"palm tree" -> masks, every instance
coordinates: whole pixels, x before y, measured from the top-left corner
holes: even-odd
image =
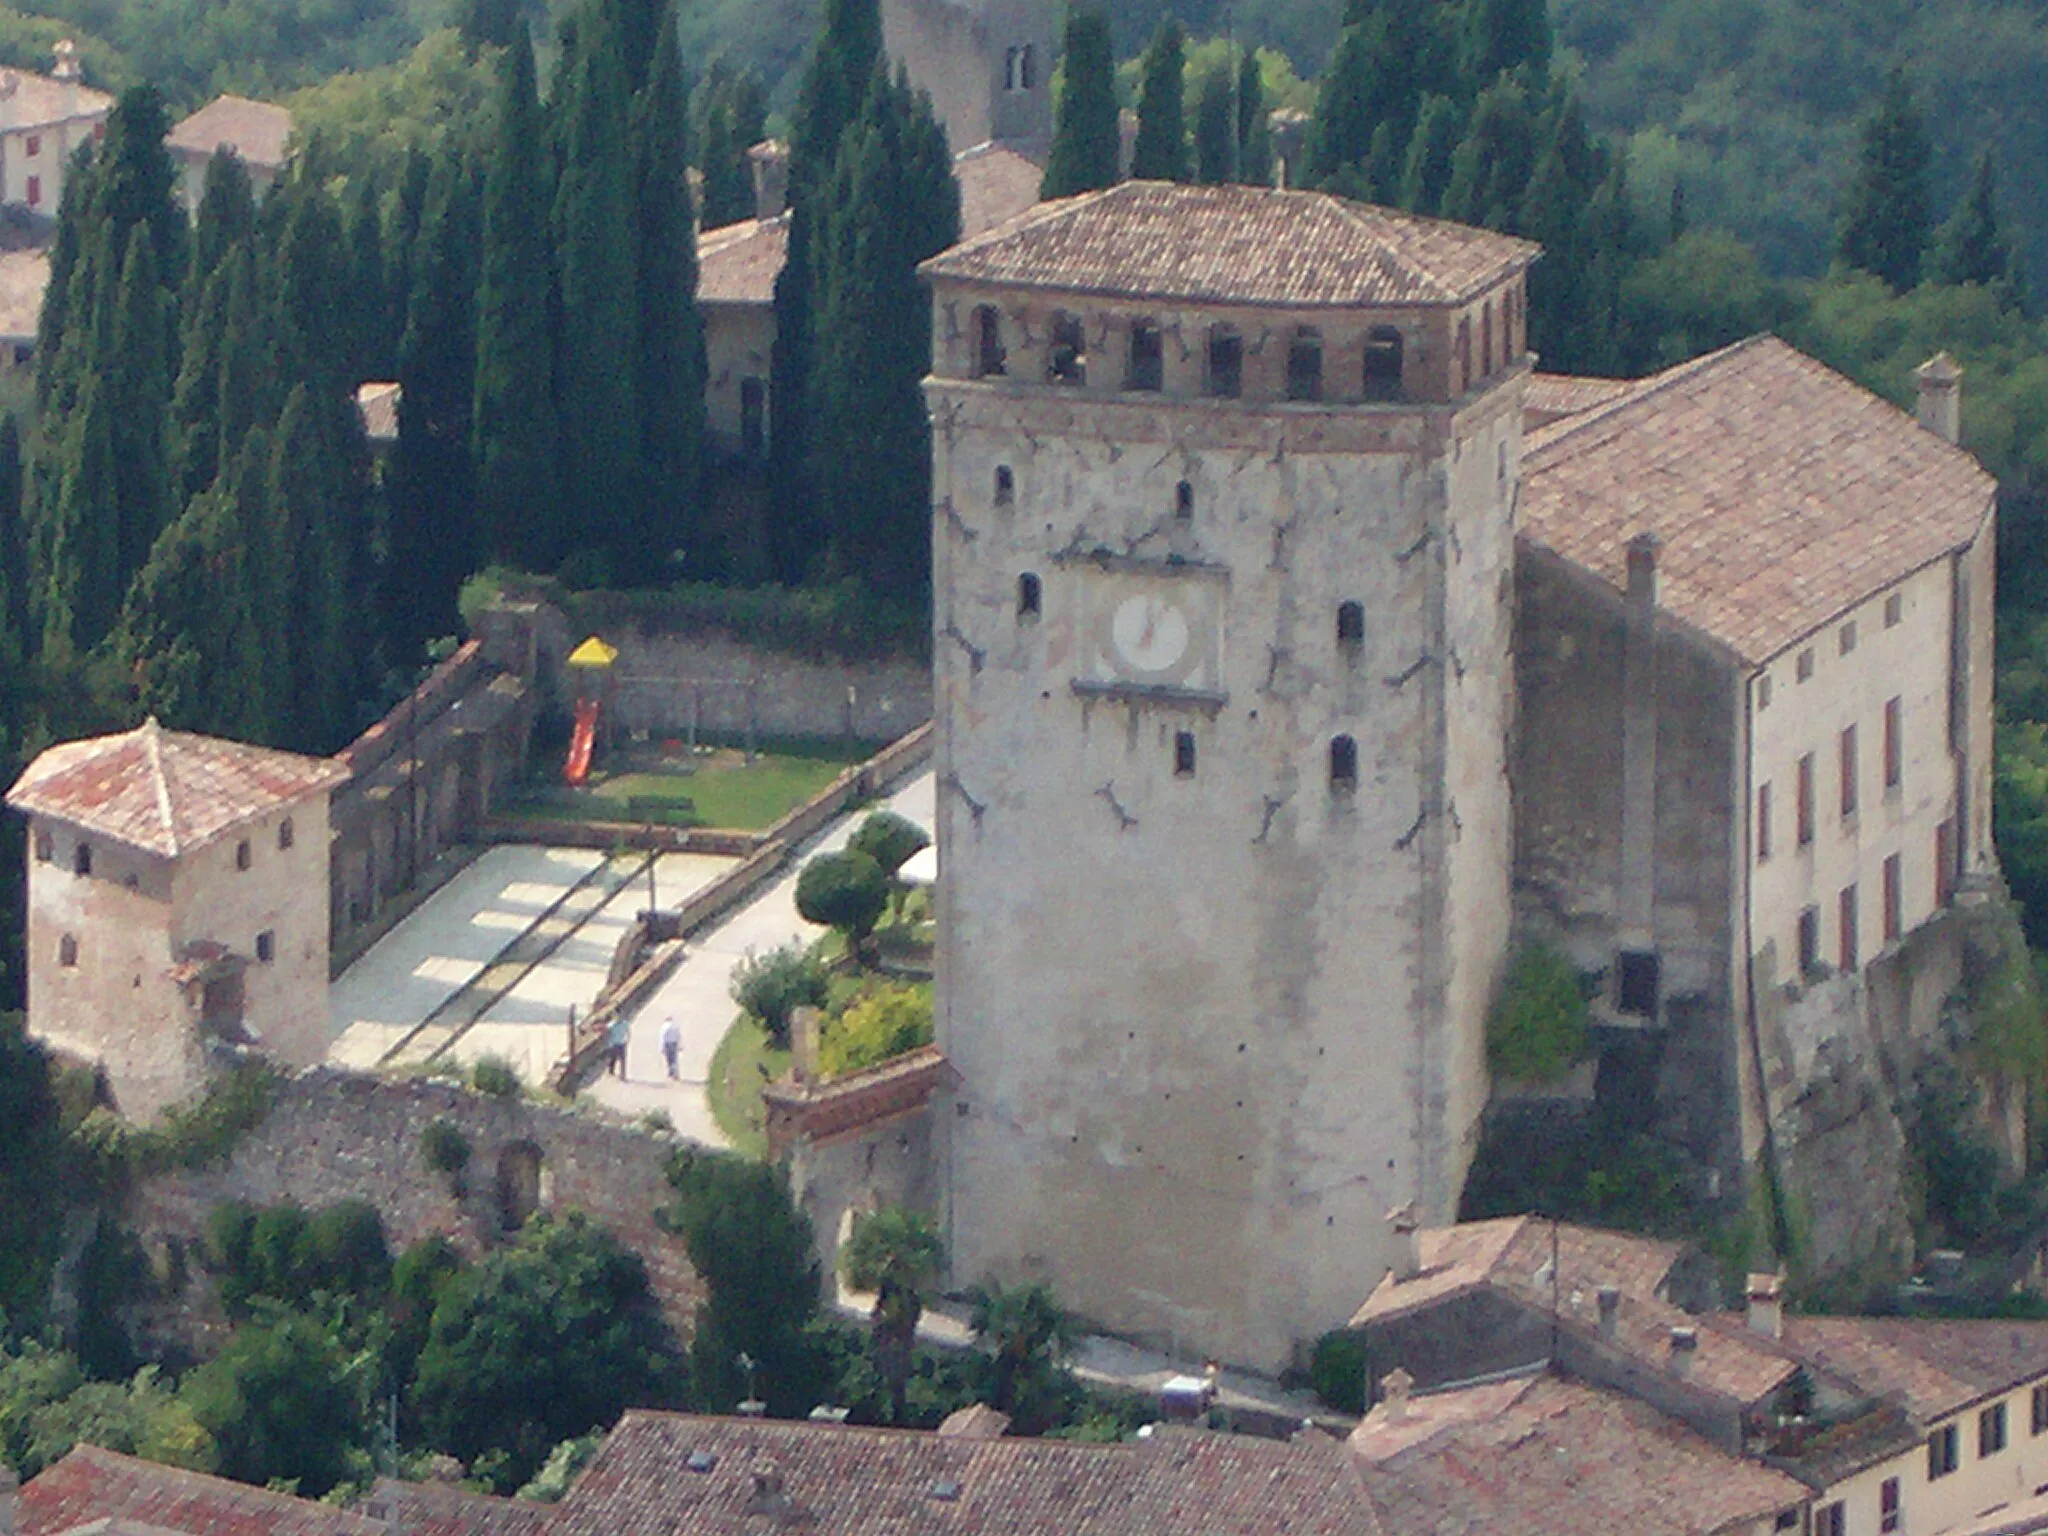
[[[875,1292],[871,1336],[876,1368],[890,1388],[892,1422],[902,1422],[906,1413],[906,1395],[913,1347],[926,1293],[944,1269],[944,1246],[932,1220],[922,1214],[891,1206],[858,1218],[840,1257],[841,1273],[850,1288]]]
[[[1060,1398],[1069,1384],[1064,1362],[1076,1332],[1049,1287],[1040,1282],[1007,1289],[990,1280],[974,1291],[971,1326],[977,1340],[991,1355],[990,1405],[1010,1414],[1020,1433],[1033,1434],[1058,1418]]]

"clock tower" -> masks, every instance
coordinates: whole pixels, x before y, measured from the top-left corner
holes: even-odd
[[[1486,1097],[1482,1024],[1508,936],[1512,524],[1521,445],[1527,242],[1312,193],[1136,182],[1040,206],[927,262],[935,315],[932,378],[939,879],[938,1036],[959,1077],[941,1131],[947,1233],[956,1281],[1046,1279],[1080,1315],[1119,1333],[1271,1368],[1347,1317],[1397,1256],[1388,1211],[1412,1203],[1425,1222],[1451,1219]]]

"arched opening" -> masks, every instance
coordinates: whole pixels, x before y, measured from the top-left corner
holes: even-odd
[[[1403,337],[1399,330],[1389,325],[1373,328],[1366,339],[1363,355],[1363,398],[1369,402],[1385,402],[1398,400],[1402,397]]]
[[[252,848],[249,840],[243,839],[238,842],[235,857],[235,863],[238,871],[247,871],[252,865]]]
[[[507,1146],[500,1154],[497,1165],[495,1185],[496,1200],[502,1228],[507,1232],[518,1231],[541,1206],[541,1173],[543,1157],[540,1147],[529,1141],[520,1141]]]
[[[1207,385],[1209,395],[1221,398],[1240,397],[1242,384],[1243,338],[1233,327],[1218,325],[1209,330],[1207,346]]]
[[[1140,318],[1132,323],[1129,334],[1127,365],[1126,388],[1132,391],[1159,392],[1163,387],[1163,337],[1157,322]]]
[[[1294,401],[1316,401],[1321,399],[1323,357],[1321,337],[1316,329],[1304,326],[1299,328],[1290,342],[1287,363],[1287,399]]]
[[[1329,772],[1331,789],[1337,791],[1350,791],[1356,788],[1358,780],[1357,749],[1356,742],[1351,736],[1340,734],[1331,740],[1329,752]]]
[[[279,826],[277,842],[279,850],[289,850],[294,846],[295,838],[295,829],[293,819],[288,817],[282,820]]]
[[[1020,621],[1034,621],[1041,613],[1042,601],[1042,580],[1036,573],[1026,572],[1019,576],[1017,594],[1017,615]]]
[[[1337,614],[1337,639],[1340,645],[1354,647],[1362,643],[1364,635],[1364,613],[1362,603],[1353,600],[1340,603]]]
[[[1005,355],[1002,343],[1000,313],[994,305],[981,305],[974,310],[975,377],[1002,375],[1005,370]]]
[[[1062,312],[1053,316],[1047,354],[1047,380],[1053,383],[1080,387],[1086,382],[1086,360],[1085,337],[1082,321],[1078,317]]]
[[[998,506],[1004,506],[1012,504],[1014,500],[1014,474],[1010,465],[998,465],[995,471],[993,496],[994,504]]]

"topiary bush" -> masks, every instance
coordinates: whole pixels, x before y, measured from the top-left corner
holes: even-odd
[[[883,810],[871,813],[849,839],[848,847],[871,856],[886,876],[894,877],[905,863],[930,843],[930,838],[917,824],[895,812]]]
[[[787,1047],[791,1015],[801,1006],[824,1007],[828,997],[828,976],[823,964],[795,941],[756,957],[750,953],[731,973],[731,998],[740,1008],[759,1019],[777,1045]]]
[[[819,1069],[827,1075],[838,1075],[873,1066],[931,1042],[934,1036],[932,996],[927,986],[881,988],[855,1003],[824,1029],[819,1048]]]
[[[1553,1082],[1584,1057],[1590,1047],[1586,1003],[1577,971],[1568,958],[1547,945],[1526,945],[1512,954],[1486,1023],[1485,1036],[1489,1069],[1494,1076],[1536,1083]]]
[[[837,929],[845,935],[849,951],[860,954],[889,902],[890,880],[873,857],[854,849],[816,856],[803,867],[796,889],[796,905],[801,916],[807,921]]]
[[[1368,1406],[1368,1358],[1364,1335],[1345,1329],[1335,1329],[1321,1336],[1315,1344],[1310,1365],[1310,1383],[1318,1398],[1333,1410],[1362,1415]]]

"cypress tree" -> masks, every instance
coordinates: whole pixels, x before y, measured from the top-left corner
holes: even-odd
[[[138,224],[148,226],[157,273],[182,277],[186,270],[189,223],[185,208],[176,195],[176,170],[163,143],[171,126],[163,99],[154,86],[144,85],[124,92],[108,115],[95,186],[95,213],[113,228],[116,259],[124,259],[131,230]]]
[[[1333,182],[1346,168],[1364,166],[1370,151],[1376,121],[1375,104],[1378,65],[1365,25],[1351,25],[1343,30],[1320,85],[1307,155],[1307,180],[1316,186]]]
[[[1927,175],[1932,154],[1903,68],[1892,69],[1879,104],[1864,126],[1859,164],[1849,192],[1837,238],[1836,256],[1844,265],[1872,273],[1897,292],[1907,291],[1917,284],[1929,234]]]
[[[338,394],[352,382],[347,378],[356,344],[352,310],[339,300],[352,275],[339,210],[324,185],[307,177],[297,176],[272,196],[284,213],[273,247],[272,276],[275,284],[273,334],[278,367],[286,380],[305,379],[324,395]],[[472,252],[463,254],[465,261],[474,261]]]
[[[1497,230],[1509,229],[1519,214],[1534,168],[1538,145],[1538,126],[1527,91],[1513,76],[1503,76],[1480,94],[1464,138],[1451,160],[1451,173],[1440,211],[1445,218]]]
[[[673,31],[669,0],[596,0],[596,29],[614,51],[629,93],[637,93],[647,84],[664,31]]]
[[[273,424],[282,406],[287,386],[275,363],[272,335],[274,327],[259,297],[255,257],[247,251],[232,255],[223,269],[226,291],[215,364],[218,382],[213,417],[219,431],[211,461],[215,475],[225,468],[251,430]],[[196,419],[203,411],[203,404],[195,401],[189,408]]]
[[[121,586],[141,566],[162,527],[169,521],[169,482],[165,448],[174,355],[170,325],[171,305],[168,291],[160,280],[149,230],[139,225],[131,233],[115,308],[112,352],[109,361],[110,448],[115,475],[116,567]]]
[[[686,173],[687,99],[674,27],[664,26],[645,85],[634,103],[634,228],[638,304],[636,394],[641,416],[640,446],[646,490],[640,525],[622,527],[615,548],[615,572],[632,584],[660,579],[663,557],[680,552],[695,554],[703,485],[704,395],[707,368],[701,319],[695,301],[697,280],[692,201]]]
[[[1100,5],[1076,5],[1067,12],[1063,57],[1064,81],[1058,105],[1057,122],[1040,191],[1042,200],[1112,186],[1118,178],[1121,147],[1119,117],[1114,90],[1114,62],[1109,15]]]
[[[484,558],[512,562],[533,570],[552,569],[566,551],[555,477],[558,452],[554,391],[554,333],[551,321],[553,274],[543,183],[544,144],[531,48],[521,36],[502,59],[495,139],[485,182],[481,240],[481,271],[477,294],[475,391],[473,419],[477,509]]]
[[[740,143],[730,104],[722,100],[714,101],[702,119],[702,129],[698,139],[703,187],[701,226],[706,232],[752,218],[756,207],[749,162],[746,151],[749,146]]]
[[[1552,43],[1546,0],[1465,0],[1460,38],[1460,68],[1468,91],[1476,93],[1489,88],[1501,74],[1528,65],[1538,77],[1548,72]]]
[[[60,372],[60,361],[72,308],[84,286],[84,275],[79,270],[86,242],[90,234],[97,179],[95,146],[89,141],[76,152],[61,196],[48,278],[38,319],[37,356],[37,399],[47,409],[53,402]]]
[[[0,419],[0,622],[6,629],[0,642],[17,663],[26,652],[30,621],[29,586],[30,582],[29,549],[24,500],[24,468],[21,439],[16,417],[11,413]]]
[[[1265,106],[1263,79],[1256,50],[1248,47],[1241,51],[1238,69],[1238,180],[1250,185],[1272,185],[1273,173],[1269,114]]]
[[[227,343],[229,293],[236,274],[250,259],[246,247],[230,252],[211,275],[197,301],[187,305],[180,371],[174,386],[168,428],[170,494],[174,504],[186,504],[213,483],[221,468],[221,395],[222,349]]]
[[[413,285],[413,256],[425,210],[434,161],[416,143],[408,147],[387,232],[385,255],[387,311],[384,334],[394,377],[399,343],[406,329]]]
[[[1198,82],[1194,138],[1196,182],[1214,185],[1237,180],[1238,145],[1236,141],[1237,115],[1235,108],[1236,72],[1234,64],[1227,62],[1222,68],[1205,73]]]
[[[277,426],[266,490],[266,513],[274,556],[280,554],[284,614],[281,680],[281,725],[285,744],[304,753],[333,751],[350,736],[355,665],[349,638],[358,619],[348,581],[346,486],[320,418],[318,404],[304,383],[293,388]]]
[[[48,550],[46,568],[38,574],[43,649],[62,657],[86,652],[104,636],[117,618],[124,587],[119,550],[118,480],[113,458],[111,386],[89,375],[82,382],[77,402],[67,419],[59,446],[54,503],[43,539]]]
[[[1141,81],[1137,113],[1138,123],[1131,170],[1134,179],[1181,181],[1189,177],[1185,122],[1184,35],[1179,23],[1169,15],[1162,20],[1141,61]]]
[[[389,302],[380,201],[376,185],[370,176],[358,173],[349,184],[344,218],[346,257],[349,275],[345,285],[344,304],[348,314],[346,329],[350,338],[348,373],[351,384],[390,378],[395,368],[395,340],[387,336]]]
[[[1996,177],[1990,150],[1984,149],[1977,160],[1970,189],[1935,237],[1932,261],[1933,280],[1950,285],[1977,284],[1999,291],[2007,303],[2017,301],[2018,271],[2012,246],[2000,228],[1996,208]]]
[[[465,48],[473,58],[482,47],[508,48],[526,34],[518,0],[460,0],[457,9],[457,28]]]
[[[186,290],[188,304],[199,301],[215,271],[232,248],[252,241],[257,218],[252,186],[246,167],[232,148],[225,148],[209,159],[194,230],[192,262]]]

